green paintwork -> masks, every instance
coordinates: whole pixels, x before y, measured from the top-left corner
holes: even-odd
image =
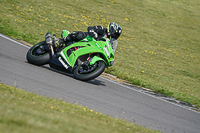
[[[103,59],[97,56],[94,56],[90,62],[90,66],[91,65],[95,64],[95,62],[100,61],[105,61]]]
[[[114,53],[112,49],[111,45],[108,39],[105,38],[106,41],[97,41],[93,38],[88,36],[84,39],[69,46],[63,49],[60,54],[71,67],[75,67],[74,66],[77,60],[80,56],[92,53],[96,53],[100,54],[103,58],[96,56],[92,57],[90,61],[90,65],[92,65],[97,61],[103,60],[106,64],[106,66],[111,66],[111,61],[115,60],[114,59]],[[67,54],[67,50],[74,47],[82,47],[78,49],[77,50],[72,52],[68,58]],[[107,47],[107,49],[108,53],[106,53],[105,49],[104,51],[105,47]]]

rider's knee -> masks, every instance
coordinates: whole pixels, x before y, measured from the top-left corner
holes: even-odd
[[[77,41],[75,42],[82,40],[86,37],[86,34],[84,32],[78,31],[74,31],[76,32],[71,33],[71,37],[72,41]]]

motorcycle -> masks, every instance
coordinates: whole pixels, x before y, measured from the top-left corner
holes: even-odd
[[[41,65],[49,64],[50,67],[55,69],[73,74],[75,78],[79,80],[86,81],[93,79],[101,75],[104,71],[106,67],[109,67],[113,65],[114,59],[114,54],[117,47],[118,42],[117,40],[113,38],[109,39],[108,38],[104,38],[104,40],[98,41],[97,41],[92,37],[88,36],[82,40],[77,42],[71,42],[66,44],[62,41],[64,37],[65,37],[70,33],[66,30],[63,30],[61,36],[63,37],[59,39],[55,37],[55,34],[52,38],[50,34],[45,35],[45,41],[40,42],[30,48],[27,53],[27,61],[32,64],[40,66]],[[59,44],[58,46],[56,45]]]

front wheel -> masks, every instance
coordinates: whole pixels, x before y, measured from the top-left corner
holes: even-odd
[[[45,41],[44,41],[42,42],[41,42],[33,46],[28,50],[27,54],[26,58],[27,56],[27,61],[32,64],[37,65],[44,65],[48,63],[50,59],[49,51],[48,48],[44,48],[44,47],[48,47],[48,44],[47,46]]]
[[[91,65],[86,67],[82,65],[79,65],[79,66],[75,68],[74,72],[74,76],[75,78],[83,81],[87,81],[95,78],[99,76],[103,73],[104,70],[106,65],[105,64],[103,61],[99,61],[97,62],[93,65]]]

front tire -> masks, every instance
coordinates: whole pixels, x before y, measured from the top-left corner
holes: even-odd
[[[32,64],[40,66],[40,65],[44,65],[48,63],[50,59],[49,51],[40,51],[39,53],[40,47],[40,46],[45,44],[47,42],[43,41],[41,42],[40,42],[37,44],[33,46],[28,50],[27,55],[26,57],[28,62]]]
[[[100,61],[96,62],[93,66],[95,67],[94,70],[91,71],[87,73],[82,73],[81,71],[82,67],[80,64],[79,66],[75,68],[74,72],[74,76],[75,78],[83,81],[87,81],[95,78],[99,76],[103,73],[104,70],[106,65],[105,65],[104,61]]]

